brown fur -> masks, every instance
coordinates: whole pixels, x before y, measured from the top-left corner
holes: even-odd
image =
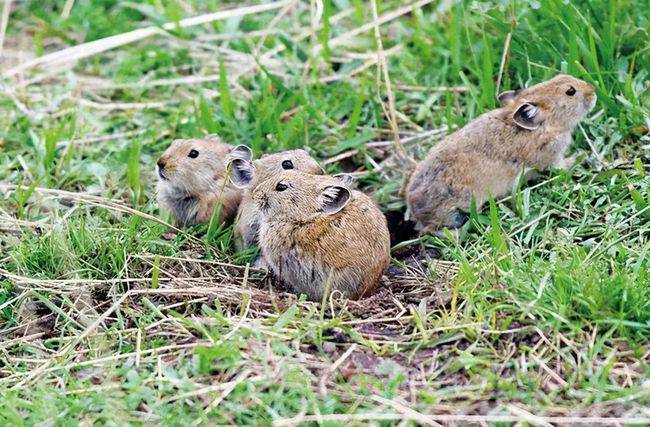
[[[559,75],[549,80],[518,92],[510,92],[499,95],[504,107],[483,114],[441,141],[431,149],[425,159],[416,166],[406,186],[406,200],[410,211],[424,232],[432,232],[443,227],[453,228],[462,225],[460,211],[468,211],[473,195],[479,208],[489,199],[489,195],[500,197],[510,192],[519,174],[526,169],[544,170],[552,167],[569,169],[575,161],[575,157],[565,158],[566,152],[572,141],[571,133],[583,117],[593,108],[596,98],[594,87],[583,81],[567,75]],[[526,103],[537,109],[537,115],[528,122],[519,114],[527,109]],[[571,97],[566,93],[572,86],[577,92]]]
[[[250,189],[255,187],[261,182],[284,170],[282,163],[287,160],[291,161],[293,166],[293,170],[310,174],[321,175],[325,173],[322,167],[304,150],[298,149],[263,156],[259,159],[253,162],[254,176],[248,188],[244,191],[234,228],[235,245],[237,250],[241,250],[253,247],[258,245],[258,234],[260,213],[253,202]]]
[[[227,158],[233,147],[223,142],[216,136],[210,136],[203,139],[180,139],[173,141],[171,145],[158,160],[158,201],[161,206],[171,211],[176,224],[181,226],[191,224],[209,222],[218,205],[221,203],[220,222],[228,222],[233,220],[242,197],[242,191],[230,183],[227,176]],[[195,159],[188,156],[192,149],[199,153]]]
[[[358,298],[371,292],[390,262],[390,239],[385,218],[370,198],[361,192],[344,187],[339,178],[312,175],[291,171],[284,171],[273,178],[265,180],[251,190],[252,198],[262,215],[259,237],[260,250],[273,273],[298,293],[305,293],[310,300],[320,300],[329,282],[331,291],[339,291],[347,298]],[[345,195],[333,209],[324,198],[324,194]],[[288,186],[284,191],[277,191],[279,184]]]

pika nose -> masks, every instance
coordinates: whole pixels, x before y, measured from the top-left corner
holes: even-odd
[[[161,158],[159,158],[157,162],[157,166],[161,169],[165,169],[164,168],[166,164],[165,160],[164,160]]]

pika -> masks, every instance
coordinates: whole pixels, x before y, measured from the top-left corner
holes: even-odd
[[[296,292],[305,294],[310,300],[321,300],[327,288],[341,293],[344,297],[356,299],[368,294],[372,291],[390,262],[390,238],[385,218],[370,197],[356,190],[352,190],[342,184],[339,178],[306,174],[294,171],[284,171],[251,189],[251,197],[261,215],[259,234],[259,245],[265,261],[274,275]]]
[[[299,149],[286,151],[262,156],[260,159],[253,161],[253,154],[251,149],[244,145],[239,145],[229,154],[229,163],[232,169],[231,180],[238,188],[245,188],[234,227],[235,246],[237,250],[247,249],[258,245],[258,235],[260,218],[261,214],[253,202],[249,189],[254,187],[259,183],[285,170],[293,170],[315,175],[324,175],[325,171],[305,150]]]
[[[219,222],[233,221],[242,197],[242,190],[233,185],[228,178],[227,157],[233,150],[232,146],[221,141],[219,137],[213,135],[202,139],[176,139],[157,161],[158,181],[158,201],[161,206],[171,211],[176,225],[181,226],[192,224],[209,222],[217,207],[221,205]]]
[[[571,135],[576,126],[594,106],[596,102],[595,89],[591,84],[568,75],[560,74],[547,81],[522,90],[503,92],[497,97],[503,108],[485,113],[454,133],[446,137],[433,147],[422,162],[418,163],[407,182],[406,197],[407,206],[422,232],[435,232],[443,228],[459,228],[467,219],[465,212],[469,210],[473,196],[478,209],[489,199],[491,193],[495,198],[509,193],[521,171],[529,169],[544,170],[552,167],[568,169],[575,163],[576,155],[566,158],[566,152],[572,141]]]

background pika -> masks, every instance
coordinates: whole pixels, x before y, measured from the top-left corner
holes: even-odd
[[[234,227],[235,245],[238,250],[254,247],[258,245],[258,234],[260,213],[253,202],[249,188],[255,187],[258,183],[285,170],[293,170],[310,174],[321,175],[325,173],[322,167],[304,150],[300,149],[265,155],[258,160],[252,161],[252,151],[248,146],[240,145],[233,150],[230,156],[232,167],[231,178],[235,185],[242,188],[247,187],[244,191],[238,214],[238,218]]]
[[[424,232],[432,232],[442,227],[456,228],[462,225],[468,217],[461,211],[470,209],[472,195],[476,198],[477,207],[483,205],[491,194],[496,198],[510,191],[523,168],[542,170],[552,167],[569,169],[575,161],[575,156],[565,159],[565,153],[571,142],[571,133],[583,117],[594,107],[596,100],[595,88],[586,82],[568,75],[560,74],[552,79],[523,90],[503,92],[498,98],[503,107],[484,114],[441,141],[431,149],[425,159],[416,166],[406,186],[406,201],[412,215]]]
[[[338,291],[348,298],[358,298],[371,291],[390,262],[390,239],[385,218],[369,197],[362,193],[342,185],[338,178],[305,174],[293,171],[284,171],[252,188],[251,193],[253,201],[262,214],[259,233],[259,245],[266,262],[275,275],[297,293],[305,293],[310,300],[320,300],[329,282],[331,292]]]
[[[227,170],[226,163],[228,154],[232,151],[233,147],[223,142],[216,136],[210,136],[204,139],[176,139],[157,161],[158,175],[159,179],[157,187],[159,204],[172,212],[176,225],[182,225],[209,222],[217,206],[221,203],[221,210],[219,221],[229,221],[233,219],[241,199],[242,191],[232,184],[227,177]]]

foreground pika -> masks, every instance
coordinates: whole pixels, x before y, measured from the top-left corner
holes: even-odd
[[[371,292],[390,262],[390,238],[385,218],[369,197],[362,193],[344,186],[339,178],[306,174],[293,171],[284,171],[251,189],[252,199],[262,215],[259,233],[259,245],[265,260],[275,276],[298,293],[304,293],[311,300],[321,300],[328,285],[331,292],[338,291],[345,297],[356,299]]]
[[[260,159],[252,161],[253,154],[249,147],[241,145],[236,147],[229,156],[232,167],[231,179],[235,185],[241,188],[245,188],[238,212],[238,218],[234,227],[235,247],[239,250],[250,248],[258,245],[258,234],[260,213],[253,202],[249,188],[253,188],[259,183],[285,170],[293,170],[310,174],[321,175],[325,173],[324,169],[303,149],[291,150],[273,154],[263,155]]]
[[[210,136],[204,139],[182,139],[174,140],[170,146],[157,161],[158,177],[158,201],[161,206],[171,211],[176,224],[180,226],[192,224],[209,222],[216,208],[221,203],[220,222],[233,220],[242,197],[242,191],[235,186],[229,181],[226,164],[227,158],[234,147],[222,142],[217,136]]]
[[[503,92],[498,98],[503,107],[484,114],[442,140],[431,149],[425,159],[416,166],[408,181],[406,188],[406,200],[410,211],[423,232],[433,232],[443,227],[456,228],[462,225],[468,216],[462,212],[469,210],[472,196],[476,198],[476,203],[479,208],[488,200],[491,193],[495,198],[508,194],[523,169],[545,170],[551,167],[569,169],[575,161],[575,156],[566,158],[565,153],[572,141],[571,134],[580,121],[594,107],[596,100],[595,88],[586,82],[568,75],[560,74],[552,79],[523,90]]]

